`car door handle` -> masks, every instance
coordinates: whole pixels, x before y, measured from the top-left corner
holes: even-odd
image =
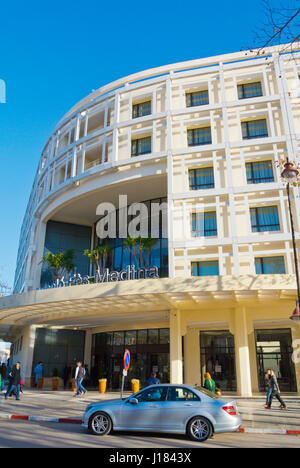
[[[154,405],[149,405],[150,408],[158,408],[159,406],[160,405],[156,405],[152,404]]]
[[[184,406],[192,406],[192,404],[190,403],[185,403]]]

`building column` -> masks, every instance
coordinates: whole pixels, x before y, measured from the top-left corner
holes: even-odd
[[[199,329],[188,328],[185,336],[184,347],[184,383],[188,384],[193,385],[201,386],[200,359],[200,350]]]
[[[300,329],[299,325],[297,325],[291,328],[292,336],[293,356],[293,361],[295,366],[295,370],[297,387],[297,394],[300,395]]]
[[[84,364],[88,366],[89,374],[91,370],[91,361],[92,343],[92,332],[90,331],[86,331],[85,334],[85,339],[84,358]]]
[[[38,225],[36,234],[34,242],[36,243],[36,248],[35,263],[32,268],[33,274],[33,289],[39,288],[40,286],[41,279],[42,265],[41,261],[43,257],[46,237],[47,224],[40,220]]]
[[[18,361],[22,362],[21,363],[21,374],[26,386],[30,389],[30,379],[32,374],[33,358],[35,342],[36,328],[35,326],[28,326],[22,330],[21,335],[23,338],[23,343],[22,352],[14,358],[10,360],[10,364],[14,364]]]
[[[248,335],[252,332],[249,321],[247,318],[245,306],[238,306],[233,310],[230,322],[230,331],[234,334],[236,367],[237,387],[237,391],[240,396],[248,397],[252,397],[252,387],[251,376],[250,359]]]
[[[259,393],[258,373],[257,360],[257,352],[256,347],[255,334],[253,330],[248,336],[249,347],[250,365],[251,371],[252,391],[255,393]]]
[[[182,354],[182,346],[181,323],[181,312],[178,310],[171,310],[170,313],[170,382],[173,384],[183,384],[183,377]]]

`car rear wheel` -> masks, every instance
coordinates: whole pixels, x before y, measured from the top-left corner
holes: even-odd
[[[109,434],[112,429],[112,423],[111,419],[106,413],[102,412],[97,412],[90,417],[88,426],[91,433],[98,436],[103,436]]]
[[[211,423],[205,418],[201,416],[197,416],[190,420],[187,427],[187,434],[190,439],[194,441],[203,442],[205,441],[212,436],[213,431]]]

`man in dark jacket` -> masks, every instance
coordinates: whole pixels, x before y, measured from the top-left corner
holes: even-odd
[[[147,381],[146,385],[149,386],[154,385],[158,385],[160,384],[160,380],[157,378],[157,374],[154,372],[152,372],[151,376]]]
[[[9,376],[10,378],[10,385],[5,395],[5,399],[7,399],[15,390],[16,392],[16,400],[20,400],[20,391],[21,375],[20,362],[19,362],[15,365],[14,365],[12,370]]]
[[[273,370],[271,370],[270,387],[272,391],[271,392],[269,399],[269,405],[265,406],[269,409],[271,409],[271,408],[273,397],[277,398],[277,399],[280,403],[281,406],[279,407],[283,410],[286,410],[287,408],[285,402],[281,399],[280,395],[280,391],[278,383],[277,378]]]
[[[0,390],[3,391],[5,388],[5,382],[7,378],[7,369],[5,363],[2,363],[1,368],[0,366],[1,382],[1,386]]]
[[[83,387],[82,382],[86,375],[86,372],[84,366],[83,366],[81,361],[78,361],[75,373],[76,392],[75,397],[85,393],[88,391]]]

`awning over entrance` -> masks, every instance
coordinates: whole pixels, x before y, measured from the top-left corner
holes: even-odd
[[[287,306],[290,301],[292,307],[296,297],[296,283],[293,275],[246,275],[237,276],[160,279],[145,279],[108,283],[73,286],[52,289],[32,291],[18,295],[0,298],[0,329],[3,335],[8,332],[7,326],[21,327],[38,324],[52,326],[76,327],[84,329],[92,327],[108,326],[114,323],[141,321],[168,320],[169,310],[179,309],[183,311],[207,309],[216,310],[222,308],[230,309],[236,307],[240,304],[267,303],[277,304],[282,300]]]

